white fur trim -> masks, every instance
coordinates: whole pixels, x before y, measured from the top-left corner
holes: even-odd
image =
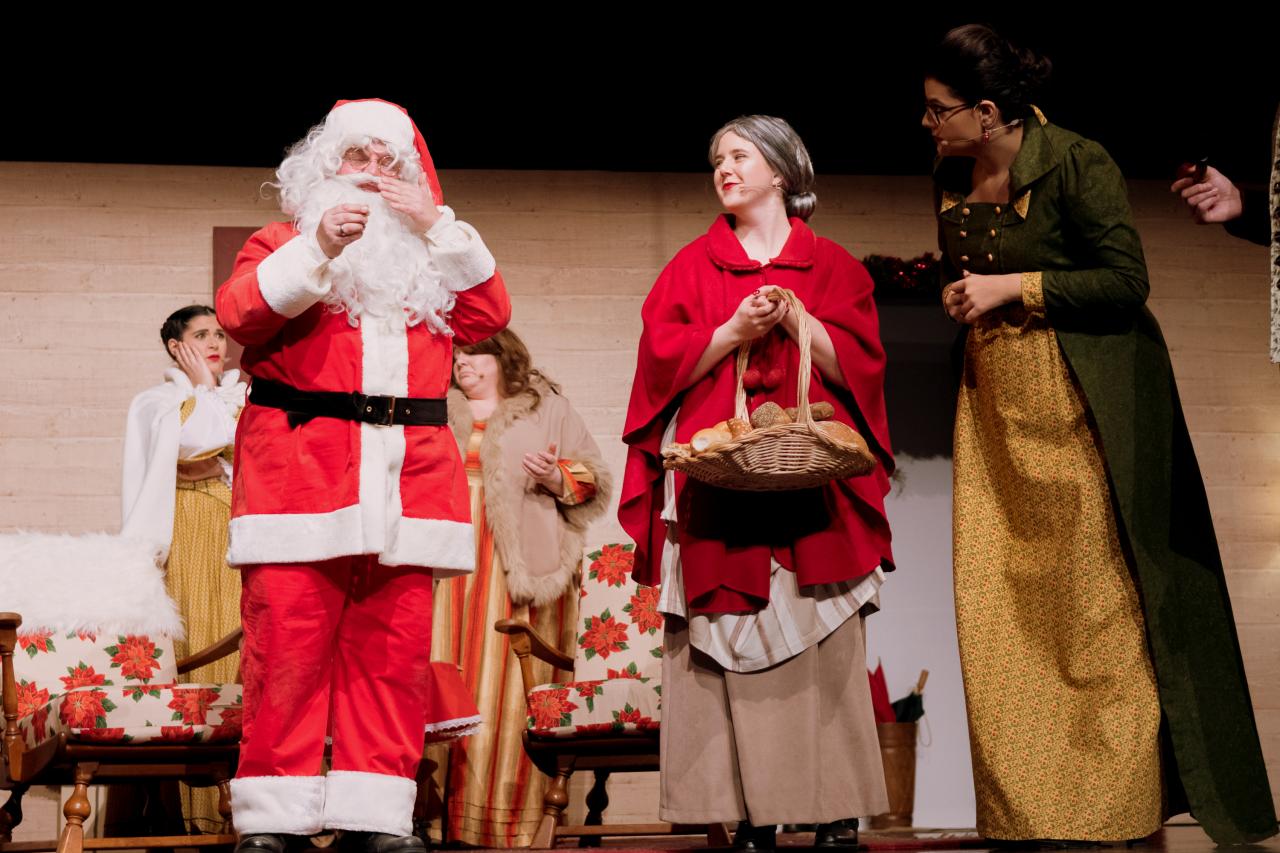
[[[323,817],[325,809],[326,782],[323,776],[261,776],[237,778],[230,780],[232,813],[235,830],[242,835],[262,833],[282,833],[308,835],[318,833],[324,828]]]
[[[231,520],[228,563],[237,566],[265,563],[314,562],[350,555],[379,552],[365,549],[361,506],[353,505],[328,513],[306,514],[262,514],[241,516]],[[380,553],[380,563],[391,566],[408,565],[432,568],[437,579],[474,571],[474,537],[472,524],[447,520],[392,517],[390,547]]]
[[[455,292],[465,291],[492,278],[496,270],[496,262],[475,229],[467,223],[457,220],[452,209],[447,206],[441,206],[442,216],[425,235],[432,260],[442,274],[442,279],[446,287]]]
[[[434,569],[434,576],[438,579],[470,573],[475,569],[475,547],[474,529],[470,523],[436,519],[401,518],[390,548],[379,558],[382,564],[394,566],[401,565],[427,566]]]
[[[56,632],[89,631],[101,634],[155,634],[181,638],[185,636],[179,611],[165,590],[163,574],[157,563],[163,557],[155,542],[105,533],[75,535],[19,532],[0,535],[0,607],[23,616],[23,631],[46,629]]]
[[[261,262],[257,269],[258,285],[263,298],[274,312],[288,318],[297,317],[329,293],[331,286],[327,276],[329,260],[320,249],[313,235],[300,235],[287,242]]]
[[[338,128],[343,138],[359,136],[371,136],[407,149],[414,146],[414,132],[412,123],[406,114],[390,104],[380,102],[362,101],[345,104],[331,110],[326,121],[326,127]]]
[[[353,505],[327,513],[291,513],[244,515],[231,519],[228,564],[235,565],[287,562],[311,562],[364,553],[359,506]]]
[[[181,427],[180,405],[194,393],[190,381],[177,367],[165,371],[166,381],[137,395],[130,405],[126,424],[122,473],[121,507],[122,535],[155,543],[161,563],[170,548],[174,522],[176,481],[175,472],[179,454]]]
[[[412,812],[416,795],[416,786],[413,779],[371,772],[334,770],[327,774],[323,821],[324,828],[387,833],[404,836],[412,834]]]
[[[364,527],[364,552],[369,553],[384,553],[395,536],[394,526],[401,514],[400,478],[406,451],[403,426],[384,427],[362,424],[359,491]],[[408,396],[408,344],[406,327],[402,319],[390,320],[365,315],[361,318],[362,366],[361,389],[368,394]]]

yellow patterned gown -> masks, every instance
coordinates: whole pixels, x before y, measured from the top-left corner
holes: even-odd
[[[1119,541],[1104,460],[1085,405],[1045,317],[1039,274],[1026,274],[1023,281],[1024,303],[989,313],[969,330],[955,432],[954,481],[954,556],[956,611],[973,757],[979,833],[994,839],[1132,839],[1157,831],[1163,819],[1159,734],[1161,713],[1138,594]],[[967,227],[981,230],[992,206],[969,203]]]
[[[195,481],[177,479],[173,536],[166,567],[166,587],[183,617],[186,629],[186,641],[174,640],[175,654],[179,660],[212,644],[240,626],[240,574],[226,565],[232,491],[220,475]],[[218,796],[215,788],[192,788],[182,785],[183,814],[203,832],[218,831],[223,823],[217,811]],[[192,683],[234,683],[239,681],[239,652],[178,677],[180,681]],[[189,398],[180,410],[182,423],[190,416],[196,400]],[[229,461],[233,448],[226,447],[205,456],[221,455]]]
[[[426,760],[434,765],[431,789],[445,801],[428,803],[435,816],[427,829],[433,841],[444,840],[485,847],[528,847],[542,813],[543,799],[549,780],[531,764],[524,751],[521,736],[526,726],[527,710],[520,669],[506,636],[491,628],[498,619],[526,618],[540,636],[552,640],[563,653],[573,656],[578,593],[576,587],[551,604],[542,607],[514,606],[508,593],[506,578],[486,515],[479,451],[486,423],[475,421],[465,456],[476,538],[476,572],[437,583],[433,611],[432,659],[456,663],[484,721],[479,732],[448,746],[429,746]],[[581,464],[564,465],[567,492],[560,502],[573,503],[588,499],[595,489],[590,472]],[[540,683],[551,681],[555,670],[550,665],[534,660],[535,679]]]

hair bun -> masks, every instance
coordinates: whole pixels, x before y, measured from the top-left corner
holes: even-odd
[[[1029,98],[1041,90],[1048,81],[1052,72],[1052,63],[1047,57],[1042,57],[1027,49],[1016,48],[1010,45],[1018,64],[1017,76],[1020,80],[1023,91]]]
[[[788,215],[797,217],[806,222],[817,208],[817,195],[810,191],[799,193],[785,193],[785,204]]]

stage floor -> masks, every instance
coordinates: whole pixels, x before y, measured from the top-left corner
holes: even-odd
[[[943,830],[916,829],[909,831],[887,832],[864,831],[859,837],[869,851],[910,851],[914,850],[945,851],[989,851],[995,849],[981,840],[974,831],[961,829]],[[1169,825],[1159,834],[1131,849],[1136,853],[1147,851],[1166,853],[1205,853],[1219,849],[1198,825]],[[606,838],[601,846],[611,852],[717,849],[708,847],[704,838],[685,836],[681,837],[619,838]],[[812,833],[779,833],[778,848],[799,850],[811,847]],[[1236,851],[1264,851],[1280,853],[1280,838],[1273,838],[1260,844],[1220,849]],[[576,839],[562,839],[558,846],[558,850],[578,849]],[[1123,844],[1100,849],[1122,852],[1127,849]]]

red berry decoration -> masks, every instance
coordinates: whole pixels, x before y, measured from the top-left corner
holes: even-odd
[[[776,390],[784,382],[785,376],[784,370],[776,367],[771,369],[764,375],[763,380],[765,388],[769,390]]]
[[[749,391],[755,391],[760,388],[762,381],[762,375],[760,370],[756,368],[748,368],[744,371],[742,379],[744,388]]]

